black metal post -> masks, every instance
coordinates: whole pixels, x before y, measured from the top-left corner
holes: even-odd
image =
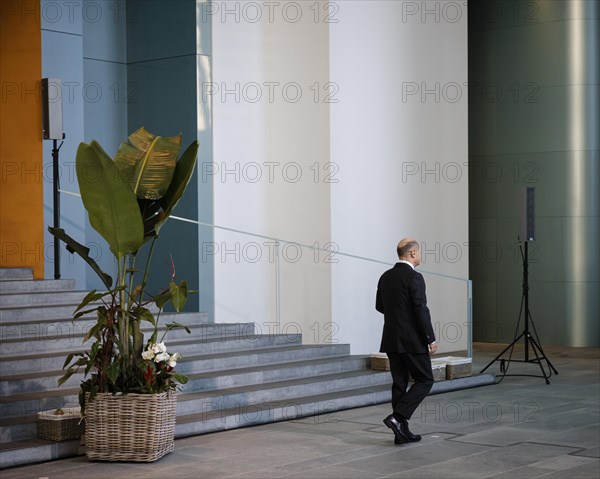
[[[54,228],[60,228],[60,203],[59,180],[59,148],[57,145],[57,141],[55,138],[53,141],[52,157],[53,161],[53,213],[54,219],[53,223]],[[60,245],[58,240],[54,238],[54,279],[60,279]]]
[[[529,296],[528,273],[528,241],[525,241],[524,245],[523,266],[523,281],[524,311],[524,330],[526,333],[524,336],[524,353],[525,361],[529,363]]]
[[[529,363],[537,363],[541,370],[543,376],[537,376],[526,374],[512,374],[512,376],[523,376],[544,377],[546,384],[550,384],[549,379],[552,373],[558,374],[558,372],[551,363],[545,354],[540,343],[535,326],[529,310],[528,257],[528,241],[525,241],[523,249],[519,239],[519,245],[520,251],[523,261],[523,271],[522,294],[521,303],[514,340],[501,352],[484,368],[479,373],[486,371],[495,361],[500,361],[500,368],[503,373],[503,377],[509,375],[507,372],[511,361]],[[524,340],[524,359],[521,360],[512,358],[514,347],[522,337]],[[522,313],[524,316],[524,329],[519,336],[518,332]],[[510,349],[510,353],[508,359],[503,359],[502,356]],[[542,363],[545,359],[548,367],[548,372],[547,374]],[[530,345],[535,358],[530,359],[529,354]],[[530,320],[533,327],[534,337],[529,330]]]

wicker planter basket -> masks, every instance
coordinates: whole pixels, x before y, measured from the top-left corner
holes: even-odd
[[[166,392],[159,394],[121,394],[99,393],[90,401],[86,401],[85,416],[85,429],[86,455],[90,460],[152,462],[174,450],[174,436],[176,412],[176,392]]]

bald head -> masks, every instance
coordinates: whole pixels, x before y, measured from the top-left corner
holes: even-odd
[[[397,248],[397,252],[399,259],[411,262],[414,266],[418,266],[420,263],[420,252],[419,243],[414,239],[409,237],[403,239],[398,243]]]

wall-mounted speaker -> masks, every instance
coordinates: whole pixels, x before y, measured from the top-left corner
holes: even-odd
[[[535,241],[535,187],[527,187],[523,189],[521,199],[521,218],[520,239],[527,241]]]
[[[46,78],[42,80],[42,113],[43,139],[50,139],[63,140],[62,104],[62,83],[60,79],[54,79]]]

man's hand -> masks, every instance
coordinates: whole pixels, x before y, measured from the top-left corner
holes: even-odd
[[[438,346],[437,342],[434,342],[428,345],[429,351],[429,355],[432,355],[436,353]]]

